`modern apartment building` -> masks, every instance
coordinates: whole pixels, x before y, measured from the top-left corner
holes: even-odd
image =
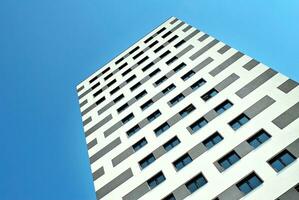
[[[164,200],[184,199],[193,200],[235,200],[239,199],[268,200],[274,199],[287,200],[299,200],[299,115],[299,84],[256,60],[176,18],[172,17],[97,71],[77,86],[80,106],[97,199],[110,200],[133,200],[137,199]]]

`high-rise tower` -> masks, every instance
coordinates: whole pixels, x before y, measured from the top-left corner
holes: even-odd
[[[145,199],[159,200],[204,199],[234,200],[241,199],[275,199],[286,200],[299,199],[299,119],[299,90],[298,83],[199,30],[177,19],[172,17],[104,66],[77,86],[80,106],[97,199],[110,200],[122,199],[126,200]]]

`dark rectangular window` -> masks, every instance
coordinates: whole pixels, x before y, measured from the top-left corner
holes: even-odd
[[[148,48],[151,48],[157,44],[158,44],[158,41],[156,40],[148,46],[150,47]]]
[[[228,100],[225,101],[218,106],[214,109],[216,113],[217,112],[219,114],[221,114],[233,106],[233,104]]]
[[[134,56],[133,57],[134,61],[136,59],[144,53],[145,52],[141,51],[139,53]]]
[[[124,61],[124,57],[122,57],[116,61],[115,63],[116,65],[119,64],[123,59]]]
[[[152,153],[140,161],[139,162],[140,167],[143,169],[150,165],[152,163],[156,160],[153,154]]]
[[[207,101],[218,94],[218,91],[217,90],[213,88],[214,89],[212,89],[206,93],[201,97],[204,101]]]
[[[160,55],[161,60],[162,59],[167,56],[167,55],[171,53],[168,49],[167,51]]]
[[[96,76],[92,78],[89,82],[90,83],[94,82],[98,77]]]
[[[107,84],[107,88],[108,87],[112,86],[115,82],[116,84],[116,79],[113,80]]]
[[[296,160],[296,157],[287,150],[284,150],[273,158],[268,161],[268,162],[276,172],[278,172],[285,168],[285,167],[289,165]]]
[[[271,137],[266,131],[262,130],[260,130],[260,131],[247,140],[247,141],[254,149],[258,147],[265,142]]]
[[[256,188],[264,182],[253,172],[254,173],[252,173],[243,179],[243,180],[236,184],[236,185],[240,191],[246,195],[247,194]]]
[[[104,80],[108,80],[111,76],[112,78],[113,73],[111,73],[105,77]]]
[[[144,110],[149,107],[149,106],[153,104],[153,101],[151,99],[149,100],[142,105],[141,104],[141,109]]]
[[[184,155],[178,159],[179,160],[174,161],[173,165],[174,165],[177,171],[178,171],[183,168],[187,165],[192,162],[192,159],[188,153]]]
[[[146,92],[148,91],[144,90],[143,91],[139,93],[139,94],[135,96],[135,99],[138,100],[140,99],[148,93]]]
[[[180,141],[176,135],[175,137],[174,137],[164,144],[163,147],[166,151],[169,151],[179,144],[180,144]]]
[[[157,136],[161,135],[161,134],[170,128],[169,124],[166,122],[164,123],[154,130],[154,131],[156,135]]]
[[[98,96],[102,91],[102,89],[99,90],[93,94],[94,97]]]
[[[112,95],[117,92],[120,88],[118,85],[117,87],[110,91],[111,96]]]
[[[182,119],[183,118],[190,114],[194,109],[195,111],[195,107],[191,104],[189,105],[178,113],[181,115]]]
[[[183,40],[179,41],[176,45],[175,43],[174,47],[177,48],[179,47],[186,42],[185,40]]]
[[[223,169],[227,169],[237,162],[238,161],[240,160],[240,156],[234,151],[232,151],[226,155],[217,162],[221,165],[221,166]]]
[[[130,114],[126,116],[126,117],[121,120],[123,124],[125,124],[130,121],[130,120],[134,118],[134,114],[132,113],[130,113]]]
[[[124,99],[124,95],[122,94],[120,95],[113,100],[114,103],[116,103],[122,99],[123,97]]]
[[[126,103],[117,109],[118,113],[119,113],[123,111],[128,107],[130,106]]]
[[[96,105],[98,105],[104,101],[105,99],[105,97],[102,97],[102,98],[96,101]]]
[[[190,86],[192,90],[195,90],[199,88],[207,82],[203,79],[201,79],[199,80]]]
[[[181,77],[182,80],[185,81],[192,77],[195,73],[193,70],[190,70],[190,71],[186,73],[186,74]]]
[[[151,77],[153,77],[154,76],[161,71],[158,67],[157,69],[156,69],[148,75]]]
[[[128,136],[129,137],[130,137],[140,130],[140,126],[138,124],[136,125],[126,132]]]
[[[148,187],[149,185],[150,189],[153,189],[160,184],[165,180],[165,177],[163,173],[162,172],[162,171],[158,173],[147,181]]]
[[[173,57],[166,62],[167,65],[170,65],[171,64],[179,58],[175,56]]]
[[[167,41],[169,42],[167,43],[170,43],[174,41],[174,40],[178,38],[178,37],[179,36],[175,35]]]
[[[122,76],[124,76],[128,74],[128,73],[132,71],[132,69],[130,68],[128,69],[122,73]]]
[[[163,90],[162,91],[163,94],[165,95],[177,87],[173,84],[170,85]]]
[[[157,34],[159,34],[163,32],[163,31],[167,29],[164,27],[162,28],[158,31],[157,30]]]
[[[185,98],[185,96],[181,93],[175,97],[174,98],[170,100],[170,104],[173,106]]]
[[[206,178],[204,177],[202,173],[201,173],[189,181],[185,184],[190,193],[193,193],[194,192],[206,184],[207,182]]]
[[[298,184],[294,187],[297,192],[299,192],[299,184]]]
[[[161,84],[168,79],[166,78],[168,77],[164,76],[162,77],[155,82],[155,83],[157,86]]]
[[[173,194],[169,194],[169,195],[163,198],[162,200],[176,200],[176,199]]]
[[[129,83],[136,78],[136,75],[133,75],[125,81],[127,82],[125,83]]]
[[[163,35],[162,34],[162,38],[165,38],[173,32],[169,31]]]
[[[126,66],[129,64],[127,62],[123,64],[117,69],[121,70]]]
[[[141,87],[141,83],[139,82],[137,83],[130,88],[131,91],[133,91],[139,87],[140,85]]]
[[[172,70],[175,72],[177,72],[184,68],[186,65],[185,63],[182,63],[180,64]]]
[[[133,148],[135,152],[142,148],[143,147],[147,144],[147,140],[144,138],[143,138],[140,140],[131,147]]]
[[[190,128],[191,128],[193,133],[204,127],[204,126],[208,124],[208,121],[204,118],[203,117],[201,118],[195,122],[191,125],[190,124]]]
[[[155,49],[154,52],[155,53],[157,53],[164,48],[164,45],[161,45]]]
[[[100,84],[100,82],[98,82],[91,87],[92,90],[99,86]]]
[[[232,129],[237,130],[247,123],[248,121],[249,123],[250,118],[244,114],[242,114],[240,115],[229,123],[229,125],[230,125]]]
[[[148,43],[149,41],[153,39],[153,36],[150,36],[149,38],[144,41],[144,43]]]
[[[210,149],[217,144],[223,140],[223,137],[217,132],[215,133],[203,141],[204,146],[208,149]]]
[[[110,69],[110,67],[106,68],[106,69],[102,71],[102,75],[109,71]]]
[[[161,112],[158,110],[157,110],[149,116],[147,118],[148,121],[151,122],[153,121],[161,115]]]
[[[140,65],[144,62],[150,57],[147,56],[141,59],[141,60],[137,62],[137,65]]]
[[[145,72],[146,71],[154,65],[154,63],[152,62],[148,64],[143,68],[142,67],[142,71]]]
[[[136,47],[129,52],[129,54],[132,54],[140,48],[138,45],[137,47]]]

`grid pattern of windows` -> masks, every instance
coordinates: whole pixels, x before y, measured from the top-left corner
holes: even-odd
[[[260,131],[249,139],[247,141],[253,148],[257,148],[258,147],[265,142],[271,137],[266,131],[262,130]]]
[[[169,151],[179,144],[180,144],[180,141],[176,135],[175,137],[174,137],[164,144],[163,147],[166,151]]]
[[[248,123],[250,119],[244,114],[242,114],[239,116],[229,123],[229,125],[233,128],[231,129],[237,130],[247,123],[247,121]]]
[[[270,160],[269,159],[269,164],[271,165],[274,170],[278,172],[285,168],[285,167],[289,165],[296,160],[296,157],[287,150],[284,150],[276,156]]]
[[[262,184],[264,182],[254,173],[252,173],[243,180],[238,183],[237,186],[242,193],[247,194]]]
[[[229,153],[228,154],[218,161],[218,163],[224,168],[222,169],[226,169],[230,167],[238,161],[240,160],[240,156],[234,151],[233,151]]]
[[[186,154],[184,155],[174,162],[173,164],[178,172],[180,170],[183,168],[187,165],[192,162],[192,159],[189,154]]]
[[[206,184],[207,182],[206,178],[201,174],[199,174],[188,182],[187,181],[186,186],[190,193],[193,193],[194,192]]]

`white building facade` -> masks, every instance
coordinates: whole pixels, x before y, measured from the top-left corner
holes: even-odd
[[[137,199],[178,200],[184,199],[193,200],[203,199],[208,200],[266,199],[295,200],[299,199],[299,115],[299,90],[298,83],[257,61],[174,17],[172,17],[97,71],[77,86],[80,106],[97,199],[110,200],[133,200]]]

